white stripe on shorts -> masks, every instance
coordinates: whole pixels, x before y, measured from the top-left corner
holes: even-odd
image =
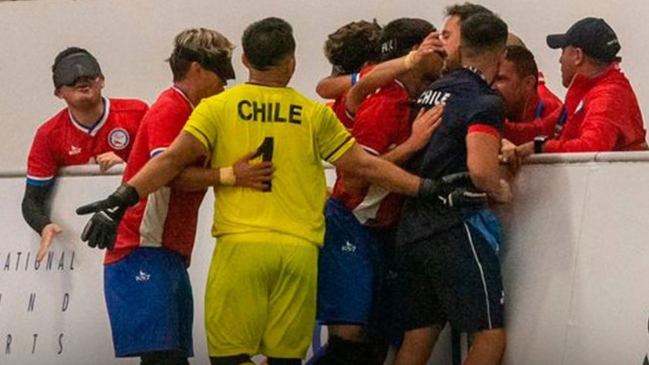
[[[480,272],[482,282],[485,294],[485,301],[486,305],[489,329],[493,329],[491,317],[490,305],[489,300],[489,294],[486,282],[484,275],[484,272],[476,251],[474,245],[470,231],[466,223],[464,225],[475,260]]]

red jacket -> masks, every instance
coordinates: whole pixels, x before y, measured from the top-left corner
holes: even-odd
[[[562,101],[547,87],[545,82],[545,78],[542,72],[538,72],[538,78],[537,91],[538,97],[543,106],[542,109],[543,109],[539,116],[534,116],[537,117],[543,118],[551,114],[558,109],[560,109],[563,105]],[[533,119],[524,119],[524,121],[533,121]]]
[[[526,126],[524,131],[519,130],[518,134],[527,137],[541,135],[555,136],[554,140],[548,140],[545,145],[545,152],[551,153],[560,152],[589,152],[643,150],[648,148],[645,140],[646,134],[640,109],[635,95],[628,80],[616,62],[599,75],[589,78],[579,74],[574,78],[567,91],[564,107],[546,118],[535,121]],[[563,128],[555,128],[565,108],[565,115]]]

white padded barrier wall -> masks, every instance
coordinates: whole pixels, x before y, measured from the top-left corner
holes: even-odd
[[[646,242],[649,230],[649,154],[641,153],[549,155],[536,158],[520,172],[515,185],[515,204],[498,210],[505,224],[506,239],[501,256],[507,297],[508,346],[505,361],[506,365],[599,365],[622,364],[643,365],[649,346],[648,320],[649,311],[649,246]],[[36,269],[34,261],[39,239],[22,220],[20,206],[24,185],[24,173],[17,171],[6,173],[0,180],[0,215],[4,236],[0,249],[0,365],[139,364],[137,360],[113,360],[109,325],[103,298],[102,253],[86,246],[77,239],[87,218],[74,215],[75,207],[107,195],[119,184],[119,176],[93,176],[94,169],[76,168],[71,171],[85,176],[60,176],[53,202],[53,219],[64,227],[64,232],[56,238],[51,256]],[[208,365],[203,324],[203,299],[206,274],[213,245],[209,232],[213,200],[209,193],[201,211],[197,242],[190,269],[195,295],[195,356],[191,364]],[[429,364],[451,365],[449,336],[445,334]],[[324,340],[325,332],[321,330],[314,335],[321,344]],[[333,175],[330,169],[328,175],[330,182]]]

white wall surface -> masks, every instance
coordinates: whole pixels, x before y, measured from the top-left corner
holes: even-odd
[[[514,204],[499,209],[505,228],[505,240],[501,256],[506,296],[508,344],[504,365],[642,365],[649,348],[648,319],[649,315],[649,255],[647,214],[649,207],[649,153],[610,154],[581,154],[568,157],[544,156],[536,161],[546,163],[525,166],[516,180]],[[113,360],[107,314],[103,299],[101,252],[87,247],[77,239],[87,218],[75,216],[73,211],[78,206],[106,195],[118,185],[118,176],[61,177],[54,200],[54,220],[62,224],[64,231],[54,242],[51,270],[45,264],[36,271],[32,265],[38,244],[37,235],[26,226],[18,212],[24,176],[0,178],[0,220],[3,224],[3,238],[0,247],[0,365],[21,365],[137,364],[136,360]],[[190,270],[195,296],[195,315],[194,333],[196,357],[191,362],[195,365],[208,365],[203,324],[203,298],[207,271],[214,242],[209,235],[212,209],[210,196],[201,208],[197,241]],[[429,365],[450,365],[450,342],[448,334],[441,341]],[[29,306],[31,294],[36,295],[31,312]],[[324,339],[324,332],[318,332],[320,339]],[[70,299],[64,304],[66,292]]]
[[[441,27],[443,8],[454,1],[389,0],[381,1],[364,0],[350,1],[332,0],[290,1],[260,0],[35,0],[31,1],[0,2],[0,124],[6,132],[0,138],[0,170],[24,168],[33,135],[37,127],[65,105],[53,96],[50,67],[56,54],[67,46],[79,46],[89,49],[98,59],[107,78],[105,94],[114,97],[137,97],[151,103],[162,89],[170,85],[171,77],[165,60],[171,51],[172,37],[184,28],[201,26],[217,29],[238,45],[243,31],[250,22],[269,16],[283,17],[293,25],[298,44],[298,67],[291,85],[315,98],[315,83],[331,70],[322,53],[322,45],[328,34],[349,21],[376,18],[382,25],[397,17],[422,17]],[[536,55],[541,70],[545,72],[549,85],[561,98],[565,94],[560,82],[558,58],[560,52],[545,47],[545,35],[563,32],[575,21],[586,16],[604,17],[617,32],[622,45],[623,66],[635,87],[642,107],[649,104],[649,93],[644,91],[649,82],[649,73],[645,72],[645,62],[649,55],[649,31],[645,18],[649,11],[649,2],[645,0],[515,0],[475,0],[500,14],[514,32],[518,33]],[[233,84],[245,82],[247,74],[238,60],[241,50],[239,46],[235,52],[235,67],[238,76]]]

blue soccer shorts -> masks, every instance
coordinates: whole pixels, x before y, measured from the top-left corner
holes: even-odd
[[[155,351],[179,351],[189,357],[193,356],[192,328],[193,324],[193,299],[191,285],[185,262],[181,256],[168,250],[159,248],[138,248],[121,260],[104,267],[104,288],[116,357],[132,357]]]

